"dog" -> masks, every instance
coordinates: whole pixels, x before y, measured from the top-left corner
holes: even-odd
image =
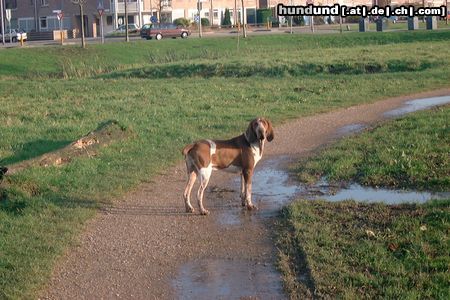
[[[251,121],[243,134],[228,140],[200,140],[185,146],[182,151],[185,158],[188,178],[183,196],[185,204],[186,212],[194,213],[194,209],[190,202],[190,193],[198,176],[200,180],[200,185],[197,194],[198,203],[201,215],[206,215],[210,212],[203,207],[203,196],[213,170],[219,170],[233,167],[237,168],[241,176],[241,191],[240,195],[242,203],[249,211],[257,208],[251,201],[252,183],[252,176],[256,165],[263,155],[265,142],[271,142],[274,138],[274,133],[271,121],[265,118],[260,117]]]

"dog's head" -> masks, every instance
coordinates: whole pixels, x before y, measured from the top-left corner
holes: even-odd
[[[274,133],[271,121],[265,118],[260,117],[251,121],[246,131],[245,135],[249,143],[262,142],[266,140],[270,142],[272,141],[274,137]]]

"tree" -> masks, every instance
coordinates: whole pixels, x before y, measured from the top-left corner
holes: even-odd
[[[224,20],[223,18],[222,24],[223,26],[227,26],[228,27],[232,25],[231,20],[230,10],[227,7],[225,10],[224,16]]]
[[[241,0],[242,12],[242,16],[243,24],[242,22],[243,32],[243,37],[246,38],[247,36],[246,26],[245,13],[244,0]]]
[[[88,0],[71,0],[72,3],[76,5],[79,5],[80,10],[81,26],[81,32],[82,48],[86,48],[85,39],[84,19],[84,6],[87,1]]]

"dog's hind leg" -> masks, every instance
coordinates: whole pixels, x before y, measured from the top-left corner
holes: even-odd
[[[192,172],[188,173],[188,178],[186,186],[183,194],[185,203],[186,212],[193,212],[195,211],[190,202],[190,197],[192,188],[195,183],[197,176],[196,172],[194,171],[190,171]]]
[[[205,215],[209,214],[209,211],[204,208],[203,203],[204,190],[205,190],[209,182],[210,177],[212,172],[212,167],[211,165],[205,168],[201,168],[199,173],[200,177],[200,184],[197,195],[198,203],[200,210],[201,215]]]

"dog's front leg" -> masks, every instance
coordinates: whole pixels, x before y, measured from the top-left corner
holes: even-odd
[[[243,175],[245,183],[245,205],[248,210],[258,209],[257,208],[254,204],[253,204],[251,199],[252,187],[252,180],[253,170],[249,169],[245,169],[247,170],[243,170]]]
[[[241,188],[240,193],[241,203],[243,207],[246,206],[246,189],[244,176],[242,171],[241,176]]]

